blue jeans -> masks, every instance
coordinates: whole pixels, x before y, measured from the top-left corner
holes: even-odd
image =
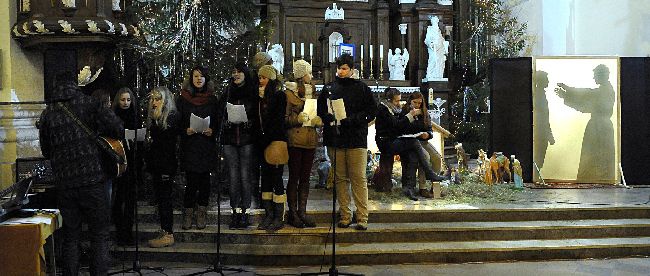
[[[109,198],[107,192],[107,183],[100,183],[94,185],[57,191],[57,203],[62,215],[64,238],[63,247],[64,275],[78,275],[79,271],[79,246],[82,220],[88,223],[91,246],[90,247],[91,252],[90,271],[90,275],[106,275],[108,271],[109,261],[109,248],[108,244],[109,232]]]
[[[251,205],[252,192],[254,183],[255,183],[253,175],[254,151],[254,145],[250,144],[248,145],[239,146],[231,145],[224,145],[224,155],[228,171],[230,183],[229,188],[230,200],[230,204],[232,208],[250,209]]]

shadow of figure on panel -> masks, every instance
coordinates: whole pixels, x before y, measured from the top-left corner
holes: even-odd
[[[599,86],[596,88],[576,88],[568,86],[563,83],[559,83],[555,91],[558,96],[563,99],[565,104],[574,109],[583,113],[590,113],[591,117],[586,126],[582,143],[579,168],[576,180],[579,182],[606,182],[614,180],[615,170],[615,145],[613,124],[611,119],[615,102],[615,92],[609,80],[609,76],[610,72],[607,66],[600,64],[593,69],[593,77],[595,82]]]
[[[534,161],[537,166],[541,170],[544,165],[545,158],[547,149],[549,145],[553,145],[555,142],[551,127],[549,121],[549,111],[548,102],[546,96],[546,88],[549,86],[548,73],[543,71],[536,71],[536,78],[534,96],[534,128],[535,126],[534,135],[534,151],[533,155]]]

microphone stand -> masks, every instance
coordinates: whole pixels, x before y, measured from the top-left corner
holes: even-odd
[[[142,275],[142,270],[148,270],[155,271],[161,273],[165,269],[162,267],[155,267],[143,266],[140,264],[139,253],[139,231],[138,206],[137,202],[138,198],[138,168],[137,155],[138,143],[137,134],[139,122],[138,121],[139,116],[135,115],[134,118],[134,125],[136,126],[135,133],[135,137],[133,143],[133,150],[131,154],[132,158],[133,166],[126,172],[129,173],[133,169],[134,185],[134,194],[135,204],[133,212],[134,212],[135,236],[134,238],[135,242],[135,254],[132,266],[133,267],[122,270],[108,273],[108,275],[120,274],[133,272],[139,274],[137,275]]]
[[[337,152],[339,148],[335,146],[334,155],[332,161],[332,168],[334,171],[334,178],[332,192],[333,190],[333,195],[331,217],[332,239],[331,265],[328,271],[308,273],[301,273],[301,276],[316,275],[324,275],[335,276],[339,275],[360,276],[365,276],[362,274],[358,274],[341,272],[340,273],[336,267],[336,229],[337,225],[336,220],[336,213],[337,191],[337,179],[336,175],[337,161]],[[332,111],[334,118],[334,126],[336,134],[339,135],[339,123],[336,119],[336,113],[332,107]],[[331,92],[328,101],[331,96]]]
[[[217,273],[223,276],[225,271],[231,271],[236,273],[249,272],[249,271],[239,268],[228,267],[221,264],[221,254],[220,250],[221,244],[221,206],[220,202],[221,196],[221,181],[217,181],[217,196],[218,200],[217,205],[217,236],[216,243],[217,255],[212,267],[196,273],[187,274],[187,276],[196,275],[203,275],[212,272]],[[221,176],[223,172],[223,169],[221,165],[223,158],[223,151],[222,134],[225,123],[223,121],[219,124],[216,139],[218,146],[217,165],[219,169],[219,175]],[[226,106],[230,97],[231,89],[228,88],[224,96],[225,98],[223,108],[225,114],[226,112]],[[224,118],[227,116],[219,116],[219,118]],[[229,184],[233,186],[233,183]]]

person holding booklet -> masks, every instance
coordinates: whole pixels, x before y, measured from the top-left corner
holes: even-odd
[[[217,99],[214,95],[214,89],[206,67],[196,66],[190,70],[190,79],[184,83],[176,105],[180,117],[179,124],[181,135],[181,164],[187,181],[184,198],[184,207],[182,228],[186,230],[192,228],[193,214],[196,213],[196,225],[198,229],[205,229],[207,221],[207,210],[210,193],[210,172],[214,170],[217,159],[216,144],[215,136],[213,132],[217,125]],[[196,130],[191,127],[192,115],[208,122],[206,128]]]
[[[229,225],[229,229],[246,229],[250,224],[250,213],[253,187],[257,182],[253,176],[253,166],[257,165],[254,150],[254,143],[256,139],[256,133],[253,127],[257,114],[256,113],[258,100],[256,82],[251,78],[251,73],[245,63],[239,62],[234,66],[229,84],[218,105],[220,113],[219,118],[223,118],[223,131],[221,139],[230,182],[229,188],[230,204],[233,214]]]
[[[369,87],[359,80],[351,78],[354,67],[353,57],[348,54],[343,54],[336,59],[337,69],[337,75],[335,81],[324,86],[317,103],[317,113],[322,119],[324,125],[323,134],[323,143],[328,149],[328,153],[335,169],[335,182],[340,209],[340,219],[337,225],[342,228],[348,228],[352,222],[352,212],[350,208],[350,200],[354,199],[356,208],[357,224],[355,228],[359,230],[367,230],[368,220],[368,191],[366,179],[367,145],[368,124],[375,118],[377,110],[376,101]],[[352,196],[349,192],[351,187]]]
[[[408,191],[407,196],[412,199],[414,194],[418,194],[425,198],[434,198],[433,192],[425,180],[436,181],[442,180],[442,177],[435,174],[440,172],[442,167],[440,154],[435,149],[428,141],[432,138],[432,124],[426,107],[423,102],[424,98],[422,93],[418,92],[413,92],[408,98],[402,109],[401,115],[407,117],[409,121],[408,125],[404,130],[404,135],[414,135],[420,146],[414,144],[412,152],[404,157],[403,161],[406,166],[402,166],[403,172],[403,186],[405,182],[410,189],[415,189],[415,172],[418,171],[420,175],[424,174],[424,178],[419,183],[419,192],[417,193],[414,190]]]
[[[293,73],[296,82],[285,82],[286,88],[285,92],[287,101],[286,114],[286,123],[288,128],[289,176],[287,187],[287,201],[289,206],[288,223],[296,228],[315,227],[313,220],[306,215],[307,200],[309,195],[309,180],[313,163],[315,151],[318,144],[318,135],[315,128],[322,126],[322,119],[316,115],[316,103],[315,86],[311,83],[312,77],[311,72],[313,67],[303,59],[294,62]]]
[[[117,245],[133,245],[132,231],[134,211],[136,202],[135,193],[135,186],[138,182],[135,176],[135,171],[138,167],[133,157],[134,145],[135,141],[129,140],[127,136],[124,143],[126,154],[128,167],[126,172],[121,176],[115,179],[113,183],[113,191],[115,195],[112,207],[112,219],[115,225],[116,231]],[[141,128],[141,120],[137,111],[137,106],[133,92],[127,86],[119,89],[114,98],[112,105],[113,110],[123,123],[125,130],[136,130]]]

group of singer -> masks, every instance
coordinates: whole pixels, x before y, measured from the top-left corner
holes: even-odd
[[[152,177],[161,228],[160,234],[148,242],[152,248],[174,245],[172,190],[179,163],[186,178],[181,228],[206,228],[211,179],[221,151],[229,179],[229,195],[232,214],[229,225],[230,229],[248,229],[251,225],[251,201],[258,196],[265,215],[256,228],[274,231],[283,228],[285,222],[297,228],[317,226],[306,212],[309,193],[309,180],[319,135],[317,128],[322,128],[323,145],[333,165],[334,182],[340,213],[338,227],[347,228],[353,225],[351,200],[356,207],[356,230],[366,230],[368,226],[368,189],[366,176],[368,127],[374,119],[377,131],[376,141],[382,154],[375,182],[391,182],[393,155],[401,155],[404,164],[403,189],[407,197],[417,200],[414,192],[417,170],[422,171],[429,182],[442,180],[430,162],[431,156],[437,154],[426,141],[431,138],[431,126],[420,93],[413,93],[404,107],[399,104],[401,96],[396,88],[387,88],[379,105],[369,87],[353,77],[354,59],[345,53],[336,59],[336,80],[324,86],[319,95],[312,83],[312,67],[304,60],[294,61],[291,81],[284,82],[265,53],[257,53],[251,69],[244,63],[235,64],[226,90],[217,98],[208,70],[200,65],[193,68],[176,99],[167,87],[155,87],[150,91],[144,125],[148,133],[143,151],[145,167]],[[125,140],[125,129],[139,129],[143,121],[137,111],[136,99],[130,89],[122,88],[117,92],[111,105],[112,113],[100,99],[83,94],[76,83],[74,74],[67,72],[57,75],[55,88],[39,121],[40,141],[43,155],[50,160],[56,179],[58,204],[64,220],[64,260],[66,273],[73,274],[78,270],[78,246],[82,219],[88,221],[92,247],[91,275],[104,275],[107,268],[110,215],[116,225],[117,244],[133,244],[131,233],[135,203],[134,174],[138,165],[133,161],[134,142]],[[92,138],[85,134],[62,109],[65,105],[89,128],[100,135],[121,139],[125,144],[131,172],[112,180],[102,171],[99,151]],[[207,126],[198,131],[192,127],[193,117],[210,118]],[[282,177],[285,164],[288,164],[289,180],[285,191]],[[424,185],[420,184],[420,196],[430,197]],[[313,105],[308,113],[305,108],[308,102]],[[333,102],[344,103],[336,108]],[[115,195],[111,203],[111,190]]]

